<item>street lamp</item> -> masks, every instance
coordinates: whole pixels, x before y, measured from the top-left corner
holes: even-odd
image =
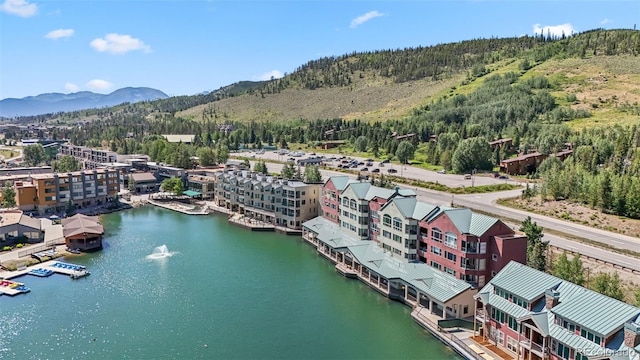
[[[477,172],[477,168],[474,168],[472,172],[472,187],[474,187],[475,181],[475,177]]]

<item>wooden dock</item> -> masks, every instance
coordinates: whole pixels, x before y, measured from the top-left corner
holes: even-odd
[[[252,231],[260,231],[264,232],[268,231],[271,232],[275,231],[275,226],[271,224],[266,223],[253,219],[247,218],[241,215],[237,214],[229,217],[228,221],[233,224]]]

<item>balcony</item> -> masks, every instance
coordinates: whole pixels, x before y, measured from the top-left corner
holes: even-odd
[[[536,343],[530,340],[525,338],[526,339],[521,339],[520,344],[522,347],[527,349],[537,354],[542,357],[545,355],[546,351],[542,344]]]

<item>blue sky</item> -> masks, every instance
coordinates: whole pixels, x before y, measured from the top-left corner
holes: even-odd
[[[640,28],[640,1],[581,1],[457,0],[441,1],[419,0],[408,1],[318,0],[277,1],[215,0],[166,0],[162,1],[140,0],[76,0],[72,1],[0,0],[0,99],[11,97],[18,98],[50,92],[66,93],[87,90],[105,94],[126,86],[143,86],[156,88],[170,95],[189,95],[212,90],[238,81],[267,79],[272,75],[278,77],[313,59],[359,51],[425,46],[482,37],[500,37],[533,34],[535,29],[549,29],[553,32],[578,32],[595,28],[633,28],[636,23]]]

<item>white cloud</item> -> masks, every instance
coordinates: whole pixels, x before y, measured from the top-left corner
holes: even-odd
[[[277,70],[273,70],[262,74],[259,78],[259,80],[262,81],[271,80],[272,76],[275,79],[283,77],[283,73],[281,71]]]
[[[603,25],[607,24],[611,22],[611,20],[607,18],[603,18],[605,19],[601,20],[600,24]]]
[[[542,26],[538,24],[533,25],[533,33],[536,35],[540,35],[541,33],[546,37],[549,33],[553,37],[560,37],[564,33],[565,36],[570,36],[577,31],[575,29],[570,23],[565,23],[567,24]]]
[[[110,88],[114,85],[113,84],[105,80],[100,79],[96,79],[89,81],[86,85],[86,87],[92,90],[105,90]]]
[[[0,10],[15,15],[23,17],[29,17],[34,16],[37,12],[38,8],[36,4],[29,3],[25,0],[5,0],[0,7]]]
[[[89,45],[99,52],[106,52],[114,54],[123,54],[130,51],[141,50],[145,52],[150,52],[151,48],[145,44],[140,39],[134,38],[129,35],[122,35],[115,33],[111,33],[102,38],[98,38],[91,41]]]
[[[74,30],[72,29],[57,29],[51,31],[45,35],[45,38],[52,39],[56,39],[68,37],[74,35]]]
[[[377,11],[371,11],[363,15],[359,16],[352,20],[350,26],[351,28],[355,28],[360,25],[374,18],[384,16],[384,14]]]
[[[68,92],[76,92],[80,90],[79,86],[75,85],[77,84],[70,83],[66,83],[64,87],[64,89]]]

